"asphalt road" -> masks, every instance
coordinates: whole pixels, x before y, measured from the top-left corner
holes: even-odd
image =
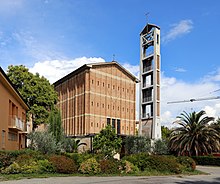
[[[203,174],[205,175],[181,176],[183,175],[175,176],[154,176],[148,177],[150,176],[142,177],[109,177],[59,177],[43,178],[29,179],[25,179],[13,181],[8,181],[0,182],[0,184],[63,184],[100,184],[104,183],[109,184],[220,184],[220,167],[197,166],[197,169],[203,171],[210,174],[207,175]]]

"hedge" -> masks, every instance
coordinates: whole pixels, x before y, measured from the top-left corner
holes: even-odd
[[[220,166],[220,157],[208,156],[193,156],[195,157],[191,157],[195,160],[196,164],[201,165],[205,165],[216,166]]]

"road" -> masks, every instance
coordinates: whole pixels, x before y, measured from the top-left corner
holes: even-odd
[[[181,176],[183,175],[175,176],[145,176],[137,177],[131,176],[127,177],[59,177],[43,178],[29,179],[25,179],[13,181],[6,181],[0,182],[0,184],[100,184],[104,183],[109,184],[220,184],[220,167],[197,166],[197,169],[203,171],[210,174],[206,175],[201,175]]]

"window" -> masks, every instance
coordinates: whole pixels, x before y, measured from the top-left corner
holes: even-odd
[[[97,81],[97,85],[99,86],[99,81]]]
[[[2,148],[5,148],[5,137],[6,139],[5,134],[5,130],[2,130]]]
[[[109,118],[107,118],[107,125],[111,125],[110,124],[111,119]]]
[[[159,34],[157,34],[157,44],[159,44]]]
[[[118,107],[118,112],[119,110],[119,105]]]
[[[115,129],[115,119],[112,119],[112,128]]]
[[[97,107],[99,107],[99,103],[97,103]]]
[[[93,105],[93,100],[91,103],[92,107]]]
[[[118,87],[118,90],[120,90],[120,87]]]
[[[114,107],[113,105],[113,109],[114,111]]]
[[[97,126],[98,128],[98,124],[97,122]]]
[[[103,109],[104,108],[104,104],[102,104]]]
[[[113,89],[115,89],[115,86],[113,84]]]
[[[94,80],[92,80],[92,85],[94,82]]]
[[[91,127],[93,127],[93,122],[91,122]]]
[[[123,91],[124,93],[124,89],[123,87]]]
[[[124,112],[124,108],[123,106],[123,110]]]
[[[109,110],[109,106],[108,104],[108,108]]]
[[[120,128],[121,126],[120,119],[117,119],[117,134],[121,134],[121,129]]]
[[[103,83],[103,88],[104,86],[104,81]]]
[[[110,88],[110,84],[108,84],[108,88]]]
[[[11,141],[17,141],[17,133],[9,132],[8,133],[8,140]]]

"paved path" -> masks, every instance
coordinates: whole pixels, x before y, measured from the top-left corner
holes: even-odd
[[[216,167],[198,166],[197,169],[203,171],[207,173],[211,173],[208,175],[204,175],[182,176],[154,176],[150,177],[146,176],[142,177],[59,177],[43,178],[29,179],[25,179],[13,181],[8,181],[0,182],[0,184],[100,184],[104,183],[109,184],[220,184],[220,167]]]

